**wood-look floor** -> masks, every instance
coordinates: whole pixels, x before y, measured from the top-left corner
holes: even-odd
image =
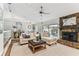
[[[6,53],[5,56],[10,56],[11,49],[13,45],[12,43],[11,43],[8,48]]]
[[[5,56],[10,56],[11,50],[14,43],[19,42],[19,40],[11,40],[11,43],[8,48],[5,54]]]

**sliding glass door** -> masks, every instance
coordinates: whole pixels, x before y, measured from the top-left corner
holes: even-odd
[[[54,38],[55,39],[59,39],[59,29],[58,25],[49,25],[49,29],[50,37]]]

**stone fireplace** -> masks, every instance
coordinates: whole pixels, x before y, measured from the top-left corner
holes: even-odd
[[[60,24],[59,22],[60,26],[60,34],[61,38],[58,42],[65,45],[72,47],[77,48],[79,49],[79,13],[73,13],[75,14],[71,14],[66,16],[60,17]]]

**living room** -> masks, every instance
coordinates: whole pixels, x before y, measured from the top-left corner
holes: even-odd
[[[1,13],[0,11],[1,16],[0,17],[1,17],[0,24],[1,30],[0,28],[1,38],[2,40],[0,42],[4,42],[2,43],[0,43],[2,45],[0,46],[2,49],[0,51],[1,51],[1,55],[4,56],[70,56],[74,55],[75,56],[79,55],[79,41],[78,37],[79,35],[78,30],[78,26],[79,20],[78,22],[79,12],[78,14],[79,10],[79,6],[78,8],[79,3],[60,3],[62,4],[58,3],[53,4],[55,3],[5,3],[4,5],[4,3],[0,5],[1,7]],[[68,50],[67,52],[64,50]]]

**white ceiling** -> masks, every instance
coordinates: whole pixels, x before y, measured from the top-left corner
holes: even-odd
[[[11,9],[14,14],[27,20],[30,20],[34,22],[38,22],[42,20],[42,21],[46,21],[46,20],[53,20],[55,22],[56,19],[55,18],[61,17],[61,16],[68,15],[68,14],[76,13],[76,12],[79,12],[79,4],[78,3],[13,3],[13,4],[12,3],[10,7],[11,7]],[[39,15],[40,7],[41,5],[44,7],[44,10],[45,12],[50,13],[48,15],[43,15],[43,18],[41,19],[40,14]],[[5,7],[7,4],[5,4]],[[8,7],[7,7],[7,10],[8,10]],[[54,20],[55,19],[55,20]]]

